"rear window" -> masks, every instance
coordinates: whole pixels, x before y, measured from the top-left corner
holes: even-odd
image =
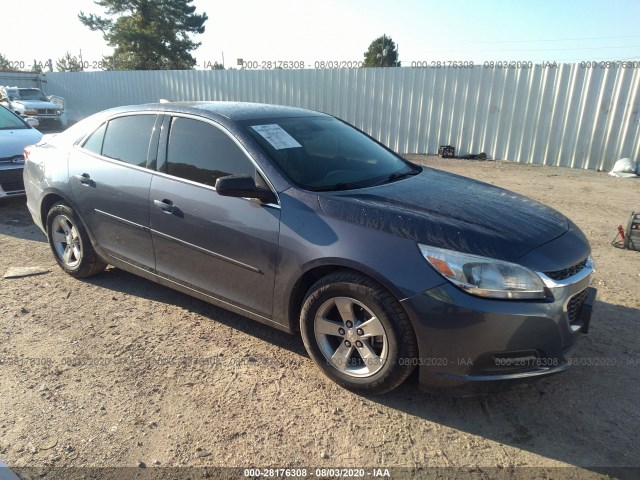
[[[98,128],[87,140],[84,144],[83,148],[97,154],[101,154],[103,142],[106,130],[106,123]]]

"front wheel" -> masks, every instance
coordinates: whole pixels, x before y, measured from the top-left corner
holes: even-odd
[[[81,222],[72,208],[63,202],[58,202],[53,205],[48,213],[46,222],[48,241],[57,263],[65,272],[74,277],[81,278],[97,274],[106,268],[106,264],[99,259]]]
[[[328,377],[343,387],[357,392],[377,394],[388,392],[400,385],[411,373],[414,368],[418,350],[412,326],[401,305],[387,290],[367,277],[351,271],[339,271],[331,274],[321,279],[312,286],[303,303],[300,324],[303,340],[308,353]]]

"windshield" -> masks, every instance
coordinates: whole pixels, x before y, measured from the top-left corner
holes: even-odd
[[[44,94],[38,89],[24,89],[19,89],[20,99],[23,100],[35,100],[48,101]]]
[[[422,169],[405,161],[354,128],[333,117],[298,117],[248,121],[242,122],[246,130],[264,149],[273,160],[295,184],[303,188],[314,191],[362,188],[397,180],[405,176],[418,174]]]
[[[0,106],[0,130],[18,129],[22,129],[29,128],[22,120],[12,113],[6,109]]]
[[[8,95],[9,100],[13,101],[20,100],[20,96],[18,90],[16,89],[7,89],[6,91],[7,97]]]

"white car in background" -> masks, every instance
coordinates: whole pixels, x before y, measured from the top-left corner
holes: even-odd
[[[24,195],[23,169],[24,165],[24,147],[38,143],[44,135],[34,127],[38,125],[38,121],[34,118],[23,119],[4,107],[0,105],[0,199],[9,196]]]
[[[39,88],[28,88],[0,86],[0,104],[4,106],[18,115],[25,117],[29,116],[37,118],[41,125],[62,129],[66,128],[68,123],[63,98],[55,96],[46,96]]]

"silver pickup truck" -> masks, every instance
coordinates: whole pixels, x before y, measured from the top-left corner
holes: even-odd
[[[39,88],[24,88],[4,86],[0,86],[0,104],[1,104],[15,113],[23,117],[33,117],[37,118],[41,126],[50,126],[56,128],[67,128],[67,119],[65,110],[64,99],[56,96],[46,96]]]

